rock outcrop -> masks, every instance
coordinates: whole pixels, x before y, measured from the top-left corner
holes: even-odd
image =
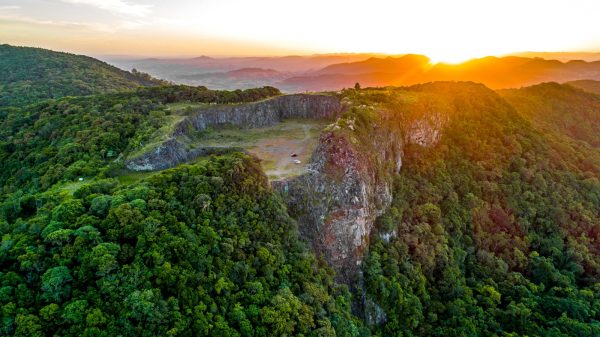
[[[244,128],[256,128],[272,126],[285,119],[294,118],[311,118],[334,119],[341,110],[340,100],[335,96],[312,94],[295,94],[276,97],[258,102],[245,104],[216,106],[208,109],[203,109],[185,119],[176,126],[174,134],[176,136],[189,132],[190,127],[197,131],[204,131],[208,126],[232,125]]]
[[[136,171],[150,171],[161,170],[174,167],[178,164],[191,160],[200,156],[215,154],[221,154],[234,151],[243,152],[244,150],[240,148],[208,147],[192,148],[183,142],[175,138],[170,138],[152,150],[145,153],[144,154],[126,162],[126,166],[129,170]]]
[[[442,129],[447,120],[440,115],[416,116],[401,123],[397,123],[395,118],[389,116],[383,111],[377,111],[375,119],[369,122],[368,130],[362,130],[363,136],[355,133],[355,121],[351,118],[333,125],[321,135],[318,146],[313,154],[307,173],[285,181],[273,182],[273,186],[279,190],[287,204],[290,214],[298,220],[300,233],[312,246],[317,255],[322,255],[336,271],[336,281],[360,288],[362,259],[368,247],[369,239],[377,217],[383,214],[391,204],[392,194],[393,175],[399,172],[403,162],[404,148],[407,144],[429,147],[435,145],[439,141]]]
[[[399,131],[385,126],[382,122],[370,136],[366,144],[354,144],[358,141],[352,136],[332,130],[324,132],[320,138],[319,144],[312,157],[308,173],[285,181],[273,183],[274,187],[280,191],[288,205],[289,213],[298,220],[300,233],[311,244],[318,255],[322,255],[336,271],[337,281],[348,284],[355,284],[360,277],[360,267],[376,217],[380,216],[389,206],[392,200],[392,174],[400,170],[402,159],[403,139]]]

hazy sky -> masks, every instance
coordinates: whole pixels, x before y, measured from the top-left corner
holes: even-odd
[[[0,43],[34,46],[96,55],[107,54],[152,55],[278,55],[294,53],[359,52],[406,53],[420,53],[430,55],[434,60],[457,61],[469,57],[525,51],[600,51],[600,0],[409,0],[371,0],[367,1],[341,0],[307,0],[297,1],[275,0],[6,0],[0,0]]]

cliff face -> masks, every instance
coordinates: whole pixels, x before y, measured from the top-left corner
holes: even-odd
[[[129,170],[136,171],[153,171],[166,169],[174,167],[179,164],[201,156],[213,154],[220,154],[233,151],[243,151],[243,149],[235,148],[201,147],[203,148],[191,148],[182,141],[175,138],[169,138],[154,149],[126,162],[126,166]]]
[[[160,170],[173,167],[178,163],[187,160],[191,155],[184,144],[171,137],[154,149],[132,160],[126,161],[126,167],[131,170],[136,171],[147,171]]]
[[[285,181],[274,182],[273,187],[278,189],[287,203],[290,214],[298,220],[300,233],[312,246],[317,255],[322,255],[336,271],[336,281],[360,287],[361,262],[367,249],[376,218],[387,210],[392,200],[393,175],[399,172],[402,166],[404,148],[408,143],[426,147],[434,146],[439,140],[441,131],[447,120],[440,114],[416,115],[401,121],[383,111],[372,111],[373,119],[358,128],[358,117],[352,116],[343,117],[321,134],[318,146],[312,156],[308,173]]]
[[[285,119],[292,118],[313,118],[334,119],[340,112],[342,107],[338,98],[334,96],[310,94],[297,94],[281,96],[254,103],[235,105],[217,106],[198,110],[192,115],[187,117],[176,125],[172,134],[169,138],[153,149],[133,158],[128,159],[125,163],[127,168],[134,171],[147,171],[160,170],[173,167],[180,163],[193,159],[199,156],[217,152],[228,151],[236,149],[210,148],[194,148],[188,145],[186,141],[187,136],[194,132],[202,131],[211,126],[232,125],[244,128],[256,128],[272,126]]]
[[[319,118],[330,119],[335,117],[341,110],[341,105],[339,99],[333,96],[308,94],[291,95],[281,96],[259,102],[239,105],[231,105],[219,106],[203,110],[187,118],[176,126],[174,136],[185,134],[191,126],[195,131],[202,131],[210,126],[227,125],[232,125],[244,128],[256,128],[272,126],[284,119],[293,118]]]
[[[371,162],[368,156],[354,148],[347,139],[329,131],[321,136],[319,145],[314,154],[309,173],[287,181],[273,183],[275,187],[280,190],[286,201],[291,215],[298,219],[300,234],[311,243],[318,256],[322,254],[334,269],[336,269],[338,281],[349,284],[359,276],[360,265],[374,221],[389,205],[392,199],[390,180],[376,173],[377,163]],[[386,142],[384,151],[386,155],[400,157],[402,145]]]

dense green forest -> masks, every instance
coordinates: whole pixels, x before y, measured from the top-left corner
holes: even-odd
[[[339,96],[348,105],[341,118],[353,122],[348,135],[364,145],[384,120],[408,134],[411,120],[434,115],[445,123],[439,142],[431,147],[405,143],[402,170],[393,176],[393,205],[378,219],[362,266],[363,278],[355,293],[334,282],[334,271],[306,247],[280,196],[272,190],[256,158],[239,153],[208,157],[158,173],[131,173],[124,169],[123,159],[139,150],[187,111],[172,109],[174,103],[238,103],[255,101],[282,94],[275,87],[219,92],[202,87],[164,85],[139,74],[123,73],[93,59],[35,49],[0,46],[0,51],[14,59],[0,58],[0,69],[10,77],[0,87],[0,335],[35,336],[600,336],[600,96],[570,86],[548,83],[522,89],[494,91],[475,83],[432,83],[401,88],[346,89]],[[382,312],[377,324],[362,319],[360,308]]]
[[[280,94],[278,90],[270,87],[240,91],[210,91],[203,87],[163,86],[122,93],[48,101],[22,108],[4,109],[2,117],[2,206],[0,264],[1,335],[30,336],[59,335],[112,336],[116,335],[261,336],[269,335],[354,336],[367,334],[360,321],[349,313],[351,301],[347,288],[333,283],[333,271],[314,257],[298,239],[294,221],[288,216],[281,200],[271,189],[256,159],[240,154],[214,157],[159,173],[140,182],[135,177],[125,181],[120,179],[122,163],[115,159],[134,150],[168,119],[170,111],[164,104],[180,102],[232,103],[253,101]]]
[[[365,285],[368,296],[381,306],[387,317],[386,322],[374,328],[372,332],[387,336],[600,336],[600,171],[600,152],[579,139],[594,141],[600,116],[596,97],[580,98],[586,94],[558,84],[548,84],[519,90],[510,94],[531,100],[525,112],[518,111],[494,92],[478,84],[434,83],[399,89],[362,91],[359,97],[351,90],[346,94],[359,106],[379,106],[394,119],[403,119],[420,112],[450,116],[439,144],[432,149],[410,144],[405,150],[404,167],[395,179],[394,200],[388,212],[378,220],[378,234],[373,235],[369,253],[364,266]],[[572,113],[571,119],[589,122],[548,130],[560,114]],[[556,109],[543,116],[531,116],[528,112],[543,108],[551,103]],[[373,112],[355,110],[368,120]],[[590,125],[596,129],[595,134],[589,132]],[[574,101],[588,106],[567,104]],[[566,98],[566,103],[556,103]]]
[[[143,182],[125,186],[112,179],[102,179],[82,186],[70,196],[60,192],[44,194],[46,202],[34,216],[1,225],[2,237],[0,292],[3,318],[0,333],[4,335],[27,336],[59,335],[80,336],[232,336],[311,335],[315,336],[358,335],[360,324],[349,315],[350,298],[346,288],[333,284],[331,272],[314,258],[297,239],[295,229],[280,199],[270,190],[266,178],[255,160],[243,155],[232,155],[203,161],[191,166],[185,165],[155,175]]]
[[[27,47],[16,47],[4,44],[0,46],[0,106],[24,105],[44,99],[86,95],[113,92],[125,89],[131,89],[141,86],[152,86],[164,84],[164,81],[157,80],[146,74],[135,71],[127,72],[98,60],[90,57]]]

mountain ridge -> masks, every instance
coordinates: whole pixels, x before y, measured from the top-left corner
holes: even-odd
[[[251,86],[269,85],[276,86],[289,93],[307,91],[336,90],[351,87],[357,82],[365,86],[400,86],[433,81],[472,81],[484,83],[493,89],[516,88],[550,81],[561,82],[587,79],[591,80],[600,79],[600,62],[594,59],[576,60],[563,58],[559,60],[542,58],[534,54],[527,57],[522,54],[503,56],[490,56],[473,59],[457,64],[433,63],[426,56],[417,54],[391,55],[363,54],[344,55],[319,55],[315,56],[212,58],[196,61],[192,59],[163,59],[155,62],[127,63],[127,67],[139,67],[144,70],[181,83],[224,89],[246,88]],[[186,73],[204,74],[233,71],[245,68],[261,68],[273,69],[287,75],[266,77],[262,76],[246,76],[243,82],[224,79],[202,82],[201,75],[193,78],[186,77]]]

